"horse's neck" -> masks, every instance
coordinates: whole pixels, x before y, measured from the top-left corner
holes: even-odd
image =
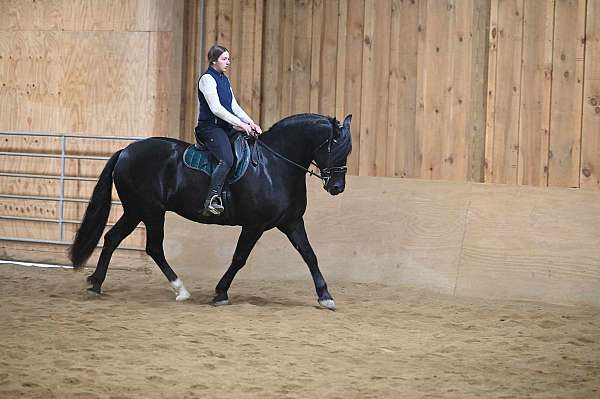
[[[283,132],[273,132],[274,134],[264,141],[271,148],[282,156],[303,166],[306,167],[310,164],[315,147],[314,140],[309,134],[298,129],[290,129],[289,131]]]

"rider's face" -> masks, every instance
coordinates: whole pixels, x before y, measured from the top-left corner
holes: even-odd
[[[219,57],[213,66],[216,71],[221,73],[226,71],[230,64],[229,52],[223,52]]]

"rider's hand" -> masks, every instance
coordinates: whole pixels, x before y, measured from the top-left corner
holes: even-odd
[[[254,131],[259,135],[260,134],[262,134],[262,130],[259,125],[251,121],[249,124]]]
[[[251,125],[243,122],[237,127],[239,131],[240,130],[241,130],[250,135],[252,134],[252,129]]]

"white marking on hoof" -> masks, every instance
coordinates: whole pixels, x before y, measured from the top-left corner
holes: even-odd
[[[169,283],[174,291],[175,291],[176,295],[176,301],[184,301],[190,298],[192,296],[191,295],[187,289],[185,288],[181,279],[177,278],[177,279]]]
[[[229,305],[230,303],[228,299],[224,300],[218,301],[213,302],[213,305],[216,306],[220,306]]]
[[[331,299],[328,299],[324,300],[319,300],[318,302],[321,306],[322,307],[331,310],[336,310],[336,307],[335,302]]]
[[[191,296],[191,295],[188,290],[184,288],[186,287],[182,287],[179,292],[179,293],[176,297],[176,301],[183,301],[188,300]]]

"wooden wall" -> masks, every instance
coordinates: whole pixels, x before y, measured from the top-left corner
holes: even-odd
[[[171,2],[159,0],[42,0],[36,1],[0,0],[0,130],[77,133],[95,135],[173,136],[192,141],[197,109],[195,81],[206,67],[205,52],[215,42],[231,48],[233,62],[230,76],[237,98],[249,114],[267,128],[285,115],[303,112],[317,112],[342,118],[352,112],[354,148],[349,165],[349,174],[545,186],[600,189],[600,8],[595,0],[180,0]],[[0,193],[57,196],[60,189],[56,180],[0,177]],[[0,199],[0,214],[52,218],[58,214],[56,203]],[[0,159],[0,172],[58,174],[60,162],[4,156]],[[59,152],[60,144],[57,139],[1,137],[0,151]],[[42,238],[56,239],[52,226],[1,221],[0,233]],[[109,155],[123,142],[91,140],[69,142],[68,149],[73,154]],[[72,160],[66,163],[67,175],[96,177],[104,162]],[[69,182],[65,187],[68,197],[88,198],[93,183]],[[78,219],[85,205],[72,203],[64,210],[69,218]],[[143,244],[143,233],[135,241]]]
[[[600,93],[594,81],[598,79],[594,59],[598,59],[598,50],[600,9],[595,1],[577,0],[519,1],[492,1],[488,86],[488,109],[486,139],[486,182],[492,182],[544,186],[585,187],[600,188],[598,176],[598,146],[594,145],[600,126],[600,117],[593,104]]]
[[[444,1],[306,0],[290,1],[264,0],[261,122],[266,128],[285,115],[303,112],[316,112],[341,118],[352,112],[354,147],[349,167],[351,174],[459,180],[481,180],[483,175],[485,116],[486,53],[490,1]],[[228,38],[226,33],[218,36],[220,41]]]
[[[599,28],[600,10],[596,1],[576,0],[405,0],[256,0],[250,1],[206,0],[205,48],[216,41],[230,47],[236,61],[232,67],[232,82],[242,104],[267,127],[286,115],[301,112],[317,112],[342,118],[346,113],[353,113],[354,150],[351,156],[350,169],[351,174],[549,186],[600,188],[600,147],[596,132],[600,129],[600,94],[598,86]],[[254,24],[255,30],[243,35],[248,24]],[[261,101],[256,100],[257,90],[261,93]],[[262,46],[257,32],[262,31]]]
[[[175,128],[178,136],[178,118],[170,119],[170,113],[177,113],[170,106],[171,95],[178,97],[179,84],[175,81],[180,72],[171,70],[181,66],[170,62],[173,55],[181,57],[176,51],[176,42],[181,40],[181,34],[177,31],[181,17],[180,2],[171,3],[158,0],[132,0],[124,1],[108,0],[100,2],[81,0],[13,1],[1,0],[0,5],[0,59],[1,92],[0,97],[0,129],[5,130],[143,136],[172,134],[169,129]]]
[[[183,1],[169,2],[158,0],[42,0],[38,1],[0,0],[0,131],[59,133],[95,136],[179,136],[182,69],[183,12],[186,5]],[[59,202],[0,198],[0,215],[7,216],[58,219]],[[58,180],[0,176],[0,194],[60,196],[60,186]],[[50,240],[60,240],[58,224],[0,219],[0,235]],[[5,155],[0,158],[0,172],[60,175],[60,161],[56,159],[25,158]],[[60,154],[61,142],[58,138],[0,136],[0,151]],[[128,143],[116,140],[68,139],[66,152],[73,155],[107,156]],[[66,160],[65,175],[96,178],[106,161]],[[66,181],[65,197],[89,199],[94,182]],[[64,216],[69,220],[81,219],[86,203],[65,203]],[[144,247],[145,235],[142,228],[124,244],[135,247]],[[75,224],[67,224],[64,239],[70,240],[76,228]],[[115,206],[109,222],[114,222],[121,211],[119,206]],[[3,249],[12,244],[4,242]]]

